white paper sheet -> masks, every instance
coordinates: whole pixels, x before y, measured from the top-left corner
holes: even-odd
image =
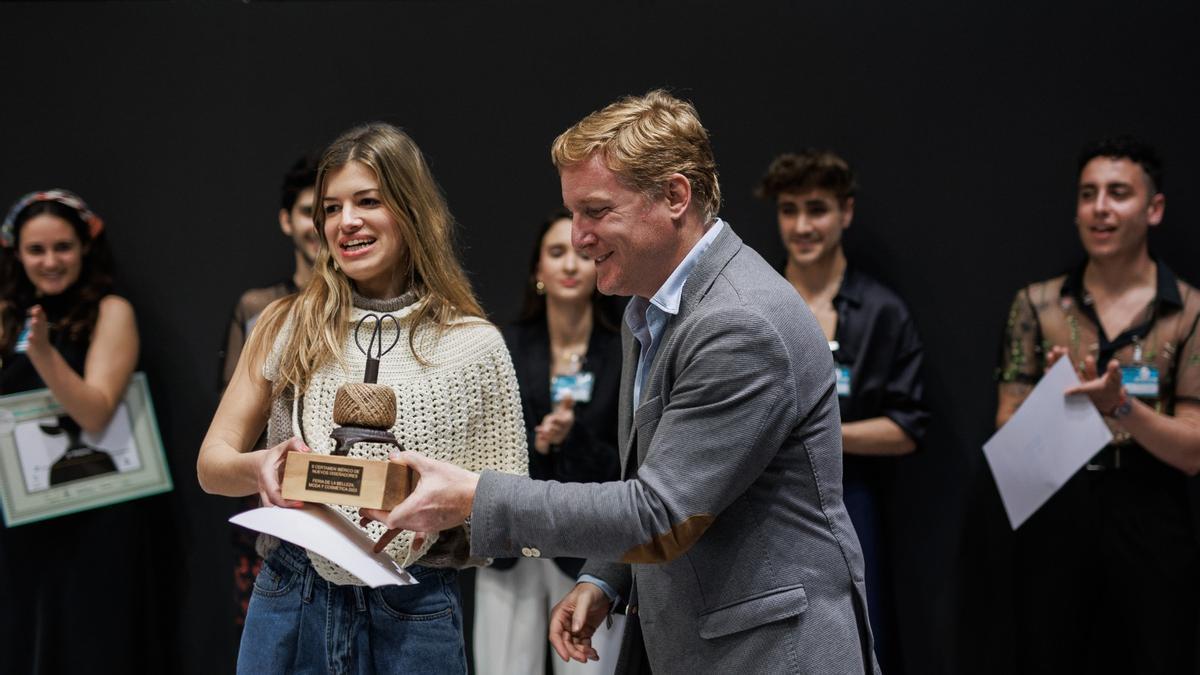
[[[373,542],[366,534],[328,507],[317,504],[307,504],[301,508],[262,507],[241,513],[230,518],[230,522],[259,532],[269,534],[315,552],[340,566],[372,588],[388,585],[415,585],[418,581],[406,572],[400,565],[383,553],[376,554],[372,552]]]
[[[1016,529],[1057,491],[1067,480],[1112,439],[1112,434],[1093,404],[1085,395],[1064,396],[1064,391],[1080,382],[1068,358],[1061,358],[1042,378],[1009,421],[984,444],[984,452],[990,466],[1012,527]]]

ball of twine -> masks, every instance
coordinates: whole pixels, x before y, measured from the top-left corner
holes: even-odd
[[[394,392],[389,386],[369,383],[348,383],[340,386],[336,393],[333,411],[334,423],[343,426],[350,425],[384,429],[389,429],[394,425],[396,416],[396,401]]]

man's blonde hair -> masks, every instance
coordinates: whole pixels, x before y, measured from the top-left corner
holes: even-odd
[[[692,189],[692,201],[707,223],[715,217],[720,207],[721,198],[716,166],[708,135],[693,105],[657,88],[642,96],[628,96],[590,114],[557,137],[551,148],[552,161],[558,169],[586,161],[597,152],[607,168],[617,174],[623,182],[649,196],[660,196],[669,176],[678,173],[687,178]]]

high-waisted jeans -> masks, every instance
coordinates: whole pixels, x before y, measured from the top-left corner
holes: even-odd
[[[237,668],[238,674],[311,673],[370,675],[377,673],[463,674],[467,671],[464,647],[461,604],[456,571],[415,566],[407,569],[420,583],[410,586],[388,586],[377,588],[331,585],[315,572],[304,550],[283,541],[266,559],[254,586],[239,652]]]

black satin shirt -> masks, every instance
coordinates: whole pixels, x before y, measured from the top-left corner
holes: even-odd
[[[833,352],[835,364],[849,366],[851,378],[850,396],[839,397],[843,423],[881,417],[892,419],[917,445],[923,440],[930,415],[924,406],[921,375],[923,348],[914,322],[904,302],[893,291],[850,265],[846,270],[839,290],[833,301],[838,317],[835,339],[838,348]]]

